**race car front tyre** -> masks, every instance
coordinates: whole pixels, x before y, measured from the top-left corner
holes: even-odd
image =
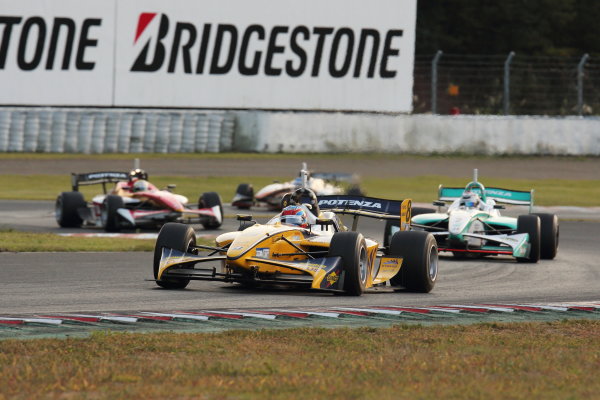
[[[344,273],[343,290],[345,294],[353,296],[360,296],[365,289],[368,273],[368,263],[366,241],[361,233],[349,231],[347,232],[338,232],[333,235],[328,253],[329,257],[338,256],[342,258],[343,269]]]
[[[394,286],[401,286],[411,291],[416,292],[427,293],[431,291],[436,283],[438,272],[438,252],[436,240],[432,234],[424,231],[400,231],[395,233],[391,240],[389,255],[403,258],[401,269],[390,281]]]
[[[385,225],[384,232],[384,247],[389,250],[391,239],[394,233],[399,230],[400,224],[398,220],[387,220]],[[433,208],[419,207],[411,207],[411,216],[421,215],[422,214],[434,213],[436,212]]]
[[[554,259],[557,253],[559,242],[559,226],[558,217],[553,214],[541,213],[531,214],[540,217],[541,229],[540,242],[541,240],[540,255],[541,259],[547,259],[549,260]]]
[[[101,221],[102,225],[106,232],[119,232],[121,228],[120,218],[118,212],[118,208],[124,208],[123,199],[119,196],[113,195],[109,195],[104,198],[103,207],[101,211]]]
[[[86,203],[82,194],[76,191],[70,192],[62,192],[57,198],[55,204],[55,218],[60,227],[81,227],[83,221],[78,212],[78,208],[86,208]]]
[[[517,221],[517,233],[528,233],[529,235],[530,253],[528,258],[522,257],[517,258],[517,262],[530,263],[537,263],[540,258],[540,245],[541,229],[540,218],[536,215],[519,215]]]
[[[198,202],[198,208],[210,208],[218,206],[220,211],[221,217],[221,222],[216,218],[210,217],[205,219],[202,224],[205,229],[216,229],[220,227],[222,223],[223,215],[223,211],[222,202],[220,197],[218,193],[214,192],[206,192],[201,195]]]
[[[192,248],[196,245],[196,236],[194,230],[191,226],[177,223],[166,223],[159,232],[154,251],[154,257],[153,268],[154,278],[157,280],[162,252],[163,247],[170,248],[184,252],[190,252]],[[157,285],[166,289],[184,289],[189,283],[190,279],[172,278],[166,278],[156,281]]]

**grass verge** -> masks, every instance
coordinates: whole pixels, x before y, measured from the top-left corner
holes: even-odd
[[[94,251],[154,251],[155,240],[120,238],[73,237],[66,237],[48,233],[36,233],[15,231],[10,230],[0,230],[0,252],[70,252],[85,251],[89,252]]]
[[[535,189],[535,204],[545,206],[558,205],[581,206],[600,206],[600,185],[598,180],[580,180],[576,181],[556,179],[533,180],[515,179],[498,179],[481,177],[481,181],[490,186],[521,190]],[[416,202],[430,202],[437,198],[437,189],[439,185],[464,187],[467,182],[461,178],[450,178],[442,176],[422,176],[409,178],[366,178],[362,180],[361,186],[369,196],[396,199],[411,198]],[[168,184],[177,184],[175,191],[188,197],[192,203],[196,202],[202,192],[215,191],[220,194],[224,202],[228,202],[232,199],[238,184],[245,182],[252,183],[256,191],[268,184],[274,182],[272,178],[257,176],[227,177],[196,177],[152,176],[152,182],[158,187],[164,187]],[[11,188],[0,193],[0,199],[49,200],[54,200],[60,191],[70,191],[70,177],[51,175],[0,175],[0,187]],[[81,188],[86,200],[101,192],[101,186],[94,185]],[[287,181],[289,177],[281,177],[279,181]]]
[[[332,329],[310,328],[282,330],[239,331],[205,334],[174,333],[144,334],[97,333],[86,339],[3,340],[0,355],[0,398],[186,398],[287,399],[291,398],[366,399],[430,398],[543,399],[594,398],[600,390],[600,382],[595,374],[600,362],[600,321],[564,321],[548,323],[490,324],[427,327],[402,325],[389,328]]]
[[[22,232],[9,229],[0,230],[0,252],[104,252],[109,251],[114,252],[129,251],[154,251],[155,239],[112,238],[100,237],[67,237],[49,233],[44,233]],[[198,244],[213,245],[214,241],[202,238],[197,238]]]

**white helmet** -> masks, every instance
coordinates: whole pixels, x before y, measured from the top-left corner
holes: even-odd
[[[147,181],[143,180],[139,179],[141,180],[137,180],[133,185],[132,191],[135,192],[141,192],[148,191],[149,189],[149,185]]]
[[[463,206],[467,208],[473,208],[478,207],[480,203],[480,199],[478,195],[472,192],[465,192],[462,196],[460,202],[460,206]]]

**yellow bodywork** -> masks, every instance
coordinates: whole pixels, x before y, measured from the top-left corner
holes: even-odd
[[[302,254],[286,255],[292,253],[302,253],[292,245],[294,245],[304,250],[319,248],[328,251],[333,232],[319,232],[314,236],[309,236],[304,230],[277,223],[273,225],[255,225],[241,232],[230,232],[217,237],[216,243],[219,248],[230,244],[227,254],[227,259],[224,264],[224,273],[228,269],[241,268],[247,270],[254,269],[260,273],[281,273],[295,275],[313,275],[312,288],[319,288],[326,277],[329,281],[335,279],[331,274],[327,275],[322,265],[317,263],[292,264],[286,262],[308,260],[308,256]],[[376,269],[377,275],[373,277],[373,271],[376,266],[378,243],[366,238],[367,248],[368,276],[366,284],[367,288],[390,279],[399,271],[402,263],[402,258],[388,258],[396,261],[395,264],[383,265]]]
[[[221,262],[221,276],[229,276],[241,272],[267,275],[276,273],[278,277],[287,275],[289,279],[300,280],[302,275],[312,277],[311,287],[316,289],[334,287],[341,277],[343,268],[339,269],[339,259],[327,255],[334,232],[333,226],[315,225],[308,229],[278,223],[262,225],[257,224],[240,231],[226,233],[216,237],[216,247],[224,250],[211,258],[182,252],[164,253],[159,266],[157,279],[161,279],[164,272],[169,268],[186,263],[195,263],[211,261]],[[394,277],[401,269],[403,261],[402,257],[378,256],[379,243],[365,237],[367,273],[365,288],[384,283]],[[400,230],[406,230],[410,220],[411,200],[404,200],[400,208]],[[312,252],[314,258],[309,257],[305,252]],[[361,215],[371,216],[367,211]]]

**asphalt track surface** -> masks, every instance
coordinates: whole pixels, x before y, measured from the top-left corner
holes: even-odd
[[[596,239],[600,236],[600,223],[591,221],[561,221],[561,242],[557,258],[552,261],[541,261],[537,264],[520,264],[509,258],[500,257],[462,261],[445,256],[441,258],[438,281],[433,291],[428,294],[397,292],[384,288],[367,293],[360,297],[342,297],[320,292],[299,290],[282,287],[267,289],[246,289],[236,285],[217,282],[192,281],[187,289],[175,291],[160,289],[150,280],[152,273],[152,253],[0,253],[0,314],[24,314],[60,312],[160,311],[236,308],[277,308],[392,305],[401,306],[453,304],[500,303],[596,302],[600,301],[600,250]],[[1,201],[0,206],[0,225],[26,230],[52,232],[62,231],[54,223],[51,202],[21,202]],[[380,239],[383,228],[382,221],[362,219],[358,229],[367,236]],[[216,234],[237,228],[237,221],[228,218],[220,231],[205,232],[198,227],[198,234]],[[84,229],[85,232],[98,232],[93,229]]]

